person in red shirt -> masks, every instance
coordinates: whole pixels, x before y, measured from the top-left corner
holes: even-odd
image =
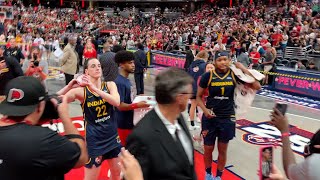
[[[290,36],[292,39],[295,38],[299,37],[300,33],[298,31],[296,27],[295,26],[291,32],[290,31]]]
[[[89,59],[90,58],[95,58],[97,57],[97,53],[95,49],[93,47],[92,43],[87,43],[84,50],[83,55],[85,60]]]
[[[284,19],[283,19],[280,24],[285,27],[289,26],[288,25],[288,22]]]
[[[251,52],[249,56],[252,62],[252,64],[250,66],[255,69],[256,68],[258,67],[260,58],[260,54],[261,53],[257,52],[257,47],[253,47]]]
[[[271,35],[272,41],[272,46],[276,47],[279,46],[279,45],[282,40],[282,35],[280,30],[277,30],[276,33],[275,33]]]
[[[266,44],[268,43],[267,36],[265,36],[261,39],[260,44],[264,49],[265,51],[266,49]]]

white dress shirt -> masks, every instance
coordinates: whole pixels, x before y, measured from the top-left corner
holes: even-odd
[[[159,108],[157,104],[154,108],[156,113],[159,117],[166,127],[168,131],[176,141],[176,137],[175,133],[177,129],[178,131],[178,135],[182,145],[188,157],[190,164],[193,164],[193,159],[192,152],[193,150],[191,142],[188,137],[186,133],[179,124],[177,120],[174,121],[174,124],[173,124],[168,120],[164,117]]]

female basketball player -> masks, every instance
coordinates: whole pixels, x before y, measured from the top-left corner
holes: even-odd
[[[235,135],[235,122],[234,91],[236,84],[241,81],[235,77],[229,67],[230,61],[226,52],[223,52],[216,55],[215,65],[215,69],[202,75],[198,89],[197,96],[197,103],[203,109],[202,124],[202,133],[204,140],[204,159],[206,171],[206,180],[212,180],[213,178],[211,174],[212,154],[216,139],[218,139],[218,165],[217,169],[216,180],[220,179],[226,163],[228,143]],[[240,63],[235,63],[235,66],[240,69],[246,74],[251,75],[247,69]],[[209,93],[206,104],[201,100],[206,88],[208,88]],[[257,90],[261,87],[258,81],[253,82],[249,87]]]
[[[120,180],[120,171],[118,155],[121,150],[120,140],[117,131],[117,124],[113,117],[113,106],[119,106],[120,102],[120,98],[117,89],[117,87],[114,82],[103,82],[101,79],[101,66],[99,60],[94,58],[92,59],[88,59],[84,64],[84,75],[80,84],[82,86],[74,88],[77,84],[77,80],[73,80],[64,88],[57,93],[60,95],[64,95],[64,97],[68,102],[72,102],[77,99],[81,102],[82,108],[84,114],[85,126],[86,140],[89,156],[89,160],[85,167],[85,180],[97,180],[99,176],[100,166],[104,160],[107,160],[110,167],[111,175],[110,180]]]

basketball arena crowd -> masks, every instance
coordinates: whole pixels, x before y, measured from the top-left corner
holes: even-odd
[[[198,175],[195,171],[194,160],[194,140],[190,132],[200,129],[204,154],[204,180],[222,180],[228,156],[228,145],[235,136],[237,115],[235,94],[240,87],[252,96],[252,102],[257,91],[271,84],[272,78],[271,72],[278,67],[304,70],[315,72],[319,71],[320,43],[320,5],[318,0],[290,0],[277,1],[273,7],[263,1],[238,1],[238,6],[220,7],[211,2],[199,5],[192,12],[187,12],[187,7],[157,7],[145,9],[134,7],[81,8],[79,3],[73,2],[69,8],[49,8],[45,4],[33,5],[24,4],[22,0],[5,0],[0,7],[0,180],[48,179],[61,180],[71,169],[84,167],[83,180],[98,180],[102,162],[107,160],[110,170],[110,180],[196,180]],[[287,179],[298,180],[320,180],[320,129],[315,133],[306,147],[303,161],[297,162],[290,146],[288,118],[278,109],[274,108],[270,115],[270,121],[281,133],[283,168],[272,165],[264,167],[263,172],[267,169],[271,173],[262,175],[262,179],[282,180]],[[145,90],[144,73],[153,68],[152,60],[154,51],[186,56],[183,68],[167,67],[154,77],[154,104],[150,104],[149,98],[134,102],[134,97],[152,97]],[[69,106],[74,101],[80,102],[85,126],[85,135],[81,134],[73,124]],[[49,95],[48,79],[56,78],[51,73],[56,72],[65,82],[58,92]],[[53,123],[53,119],[60,119],[64,128],[63,135],[40,125],[47,123]],[[149,109],[145,116],[135,125],[133,121],[135,109]],[[288,57],[289,48],[306,53],[308,58]],[[216,167],[212,167],[212,154],[217,143],[218,158]],[[130,79],[130,74],[135,77]]]

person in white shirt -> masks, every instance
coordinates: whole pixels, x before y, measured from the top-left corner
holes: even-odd
[[[43,45],[45,44],[45,42],[43,38],[39,36],[41,35],[40,34],[36,34],[36,38],[35,38],[33,43],[37,44],[42,52],[43,51],[45,50],[45,49]]]

